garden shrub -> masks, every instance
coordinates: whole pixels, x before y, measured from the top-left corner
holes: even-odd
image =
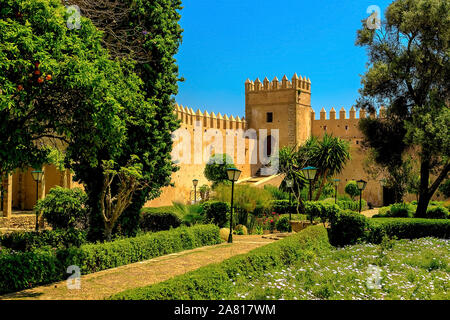
[[[143,211],[141,218],[140,225],[141,230],[148,232],[153,232],[169,230],[172,228],[178,228],[181,224],[181,220],[175,213],[171,212],[149,212]]]
[[[85,229],[87,222],[87,210],[86,206],[87,196],[85,192],[79,188],[68,189],[57,186],[51,189],[44,199],[38,201],[34,208],[35,211],[42,212],[43,216],[52,227],[54,229],[61,229],[76,228]]]
[[[154,285],[128,290],[110,297],[114,300],[219,300],[233,291],[233,282],[239,278],[248,278],[252,276],[261,276],[265,273],[276,268],[290,265],[298,261],[308,261],[321,252],[330,248],[326,229],[322,226],[313,226],[277,242],[253,250],[248,253],[230,258],[218,264],[209,265]]]
[[[236,226],[235,229],[234,229],[237,235],[248,235],[248,230],[246,226],[240,224]]]
[[[227,202],[213,201],[209,201],[201,204],[202,210],[207,222],[218,225],[221,228],[225,226],[229,219],[230,206]]]
[[[291,223],[290,225],[289,218],[287,217],[281,217],[276,223],[276,229],[280,232],[291,232],[292,230]]]
[[[365,230],[367,226],[368,222],[367,221],[368,219],[362,214],[350,211],[342,211],[337,213],[335,217],[330,220],[331,224],[330,237],[330,242],[332,245],[339,246],[352,245],[365,240],[366,236]]]
[[[434,207],[428,208],[426,217],[430,219],[448,219],[449,217],[449,210],[446,208],[441,206],[438,206]]]
[[[280,214],[292,213],[296,213],[297,211],[297,202],[295,201],[290,202],[289,200],[273,200],[271,203],[273,211]]]
[[[182,227],[168,231],[164,231],[156,233],[149,233],[133,238],[129,238],[103,243],[83,245],[79,248],[75,247],[59,250],[36,250],[28,252],[19,252],[0,255],[0,294],[17,291],[39,285],[63,280],[67,277],[66,270],[68,266],[75,265],[79,266],[83,275],[136,262],[145,260],[164,255],[203,246],[218,244],[222,242],[219,235],[219,227],[212,225],[201,225],[192,227]]]
[[[337,214],[341,211],[340,207],[333,203],[320,202],[319,205],[321,208],[319,216],[323,224],[324,222],[330,221],[335,218]]]
[[[411,205],[407,203],[397,203],[392,205],[391,206],[389,212],[390,212],[389,216],[392,217],[411,218],[414,216],[415,208]]]
[[[368,219],[368,228],[367,241],[374,243],[380,243],[383,237],[387,236],[391,238],[396,237],[399,239],[413,239],[427,237],[443,238],[446,239],[450,238],[450,219],[435,219],[413,218],[379,218],[377,219]]]
[[[28,232],[20,231],[0,236],[0,242],[1,246],[18,251],[29,251],[46,246],[54,248],[66,248],[74,246],[78,247],[87,242],[86,238],[87,236],[86,232],[74,229],[70,229],[68,230],[48,230],[37,232],[36,231]]]
[[[348,210],[355,211],[355,212],[359,211],[359,205],[360,207],[359,201],[355,201],[348,199],[350,200],[339,200],[337,201],[337,205],[343,210]],[[361,204],[362,208],[365,208],[367,204],[365,200],[363,199],[362,198]]]
[[[314,219],[320,217],[322,213],[322,205],[320,202],[308,201],[306,202],[305,203],[305,213],[310,221],[314,221]]]
[[[352,199],[353,200],[358,196],[360,195],[360,190],[358,189],[357,182],[355,181],[349,181],[345,187],[345,191]]]
[[[289,193],[282,190],[272,185],[265,185],[264,188],[265,190],[269,191],[272,196],[273,199],[278,200],[289,200]]]

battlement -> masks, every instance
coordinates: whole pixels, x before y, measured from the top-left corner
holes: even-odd
[[[245,91],[248,92],[271,91],[276,90],[290,89],[294,89],[301,90],[307,92],[311,92],[311,83],[310,79],[302,76],[298,77],[296,72],[290,81],[285,74],[280,82],[276,76],[272,81],[269,81],[267,77],[261,82],[258,77],[254,82],[249,79],[245,82]]]
[[[352,106],[347,117],[347,113],[344,107],[341,108],[339,112],[339,118],[336,117],[337,111],[332,106],[327,119],[327,113],[324,107],[321,110],[319,119],[316,119],[315,111],[312,111],[311,119],[314,121],[325,120],[337,120],[352,119],[356,119],[356,110],[354,106]],[[359,119],[365,118],[368,116],[371,118],[384,118],[386,114],[385,113],[386,111],[384,107],[380,107],[378,114],[375,112],[369,114],[364,110],[359,110]]]
[[[219,112],[217,115],[213,112],[209,113],[208,111],[201,112],[199,108],[196,112],[191,108],[176,104],[173,112],[181,122],[182,125],[195,126],[196,121],[200,121],[204,129],[214,128],[215,129],[241,129],[246,130],[247,124],[245,118],[241,118],[238,116],[234,117],[234,116],[223,115]]]

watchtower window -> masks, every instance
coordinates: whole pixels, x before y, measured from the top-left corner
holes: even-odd
[[[272,112],[268,112],[267,115],[267,123],[272,123],[273,121],[273,114]]]
[[[327,126],[326,126],[323,127],[325,132],[327,130]]]
[[[345,130],[348,130],[348,125],[346,125],[345,128]]]

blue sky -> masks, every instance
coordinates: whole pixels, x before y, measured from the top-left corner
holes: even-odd
[[[294,73],[309,77],[312,82],[312,105],[317,114],[323,106],[328,112],[331,107],[339,108],[343,106],[348,110],[356,101],[360,85],[360,75],[365,72],[367,59],[365,49],[355,46],[356,32],[361,26],[361,20],[370,15],[366,13],[368,6],[375,5],[380,7],[382,15],[391,1],[371,0],[316,1],[302,0],[269,1],[265,0],[184,0],[181,23],[183,30],[183,42],[176,57],[180,68],[180,74],[187,80],[179,85],[179,93],[176,98],[178,103],[192,108],[243,116],[245,104],[244,83],[247,78],[254,80],[259,77],[261,81],[266,77],[271,81],[276,75],[280,81],[285,73],[290,80]]]

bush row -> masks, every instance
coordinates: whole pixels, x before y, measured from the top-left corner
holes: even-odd
[[[369,219],[367,241],[374,243],[380,243],[382,239],[385,235],[391,238],[395,236],[399,239],[413,239],[427,237],[431,237],[447,239],[450,238],[450,220],[446,219],[431,219],[409,218],[380,218],[378,219]]]
[[[3,235],[0,236],[0,246],[13,250],[20,251],[31,251],[38,248],[46,246],[54,248],[67,248],[73,246],[79,247],[87,242],[86,238],[87,232],[74,229],[69,229],[67,230],[47,230],[39,232],[34,231],[30,232],[21,231]]]
[[[157,284],[141,288],[128,290],[110,297],[115,300],[217,300],[229,295],[233,289],[233,281],[239,278],[247,278],[251,276],[261,276],[266,272],[279,267],[289,265],[301,260],[308,261],[320,252],[329,248],[330,246],[326,229],[322,226],[313,226],[282,240],[251,251],[251,252],[228,259],[218,264],[213,264]]]
[[[73,247],[61,250],[47,249],[41,249],[28,252],[0,254],[0,293],[14,292],[34,286],[63,280],[67,278],[66,269],[72,265],[78,266],[83,274],[87,274],[136,262],[141,261],[168,254],[207,245],[214,245],[222,242],[219,235],[219,227],[211,225],[200,225],[191,228],[183,227],[173,230],[147,234],[133,238],[129,238],[106,243],[92,244],[87,244],[80,247]]]
[[[274,211],[280,214],[292,213],[296,213],[297,209],[297,201],[292,201],[292,203],[288,200],[272,200],[273,211]],[[337,200],[337,206],[343,210],[359,211],[359,201],[345,200]],[[307,203],[319,203],[329,205],[335,204],[335,200],[330,198],[322,201],[311,201],[313,202],[305,201],[305,208],[307,205]],[[364,208],[366,205],[366,201],[362,199],[362,207]]]
[[[398,203],[385,207],[379,209],[379,213],[373,217],[375,218],[390,217],[413,218],[415,214],[417,208],[416,201],[411,203]],[[434,201],[430,202],[427,212],[426,218],[431,219],[450,219],[450,214],[448,209],[440,203]]]
[[[359,242],[366,241],[379,244],[384,236],[393,237],[400,239],[412,239],[425,237],[450,238],[450,219],[429,219],[407,218],[387,218],[369,219],[358,213],[348,211],[344,211],[337,214],[335,218],[331,220],[330,241],[333,245],[338,246],[351,245]]]

